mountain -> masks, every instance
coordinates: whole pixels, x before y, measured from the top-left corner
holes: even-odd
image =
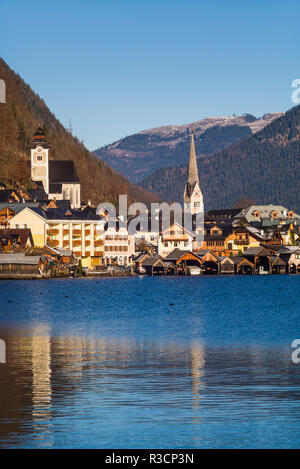
[[[245,138],[226,149],[218,152],[211,156],[198,159],[199,178],[204,196],[205,209],[233,207],[237,201],[244,197],[249,197],[258,204],[281,204],[296,211],[300,212],[300,106],[296,106],[253,135]],[[185,164],[178,167],[168,167],[159,169],[142,182],[143,187],[158,194],[166,200],[182,201],[184,186],[187,175],[187,168]]]
[[[220,117],[209,117],[191,124],[159,127],[134,134],[95,151],[98,156],[127,177],[130,181],[138,183],[159,168],[169,166],[179,166],[186,163],[189,150],[189,139],[190,129],[194,128],[195,143],[198,149],[198,156],[206,156],[226,148],[232,144],[262,129],[282,113],[267,114],[260,118],[247,114],[242,116]]]
[[[43,126],[50,144],[50,159],[67,159],[74,160],[77,172],[80,178],[82,189],[82,196],[85,201],[91,199],[95,204],[103,201],[116,203],[120,194],[127,194],[129,202],[138,201],[148,204],[152,201],[159,201],[158,197],[129,182],[125,177],[114,170],[103,161],[88,151],[80,141],[64,128],[51,112],[41,98],[31,90],[29,86],[0,58],[0,78],[6,82],[6,104],[0,103],[0,182],[4,178],[12,179],[16,183],[22,185],[26,188],[30,188],[30,167],[29,163],[30,149],[30,142],[33,134],[39,124]]]

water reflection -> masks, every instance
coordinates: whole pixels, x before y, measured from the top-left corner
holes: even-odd
[[[0,367],[1,405],[0,446],[7,447],[189,447],[269,446],[271,440],[274,445],[296,447],[300,441],[299,428],[300,416],[299,393],[300,378],[299,367],[292,366],[287,355],[282,349],[240,348],[225,349],[206,347],[199,341],[188,343],[139,340],[124,338],[117,340],[94,336],[53,335],[51,327],[36,323],[31,329],[23,330],[8,328],[0,334],[6,339],[8,363]]]
[[[40,441],[40,446],[44,445],[51,446],[52,437],[51,436],[52,429],[51,414],[51,399],[52,395],[51,380],[51,357],[50,328],[45,326],[35,327],[31,341],[32,361],[32,418],[33,430],[36,435],[36,439]]]
[[[194,424],[201,418],[201,414],[199,411],[201,400],[201,393],[205,386],[204,373],[205,375],[205,358],[204,347],[198,343],[192,343],[190,351],[191,357],[191,365],[192,385],[193,403],[193,407],[194,411],[193,418]]]

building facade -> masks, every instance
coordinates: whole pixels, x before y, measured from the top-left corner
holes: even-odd
[[[77,175],[74,163],[72,160],[50,160],[49,157],[50,146],[46,139],[45,132],[39,127],[34,134],[31,151],[31,179],[41,188],[43,188],[49,199],[64,200],[70,200],[71,206],[73,208],[80,208],[81,204],[81,188],[79,179]]]

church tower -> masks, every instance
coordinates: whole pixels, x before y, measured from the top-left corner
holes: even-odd
[[[204,213],[204,208],[203,197],[199,182],[198,174],[198,170],[196,158],[194,139],[194,128],[191,132],[190,155],[188,171],[188,178],[185,186],[184,195],[184,211],[192,214],[193,215],[200,213]]]
[[[36,182],[41,181],[43,188],[48,195],[49,192],[49,166],[48,162],[49,156],[49,145],[46,139],[45,132],[39,126],[33,137],[31,149],[31,179]]]

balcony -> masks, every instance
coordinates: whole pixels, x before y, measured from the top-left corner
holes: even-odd
[[[73,251],[73,254],[77,257],[81,257],[82,255],[81,251]]]
[[[103,251],[95,251],[94,253],[94,257],[102,257],[103,255]]]
[[[54,240],[50,238],[47,238],[47,245],[54,247],[57,247],[59,245],[59,241],[54,239]]]
[[[189,239],[190,238],[186,235],[165,235],[162,240],[163,242],[168,241],[188,241]]]
[[[103,246],[103,240],[95,240],[94,243],[95,248],[96,247]]]
[[[249,240],[243,239],[245,240],[236,240],[233,242],[237,245],[248,245],[250,243]]]
[[[47,231],[47,235],[52,235],[50,236],[57,235],[59,234],[59,230],[57,229],[48,229]]]

